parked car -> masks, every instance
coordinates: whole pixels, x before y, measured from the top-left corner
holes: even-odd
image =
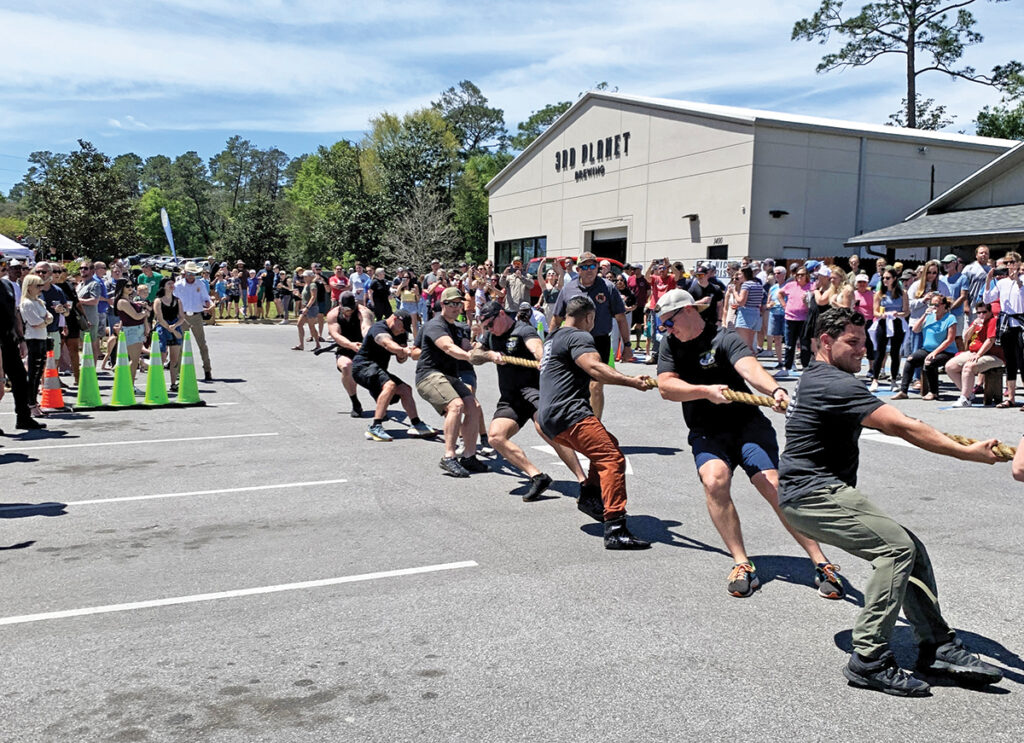
[[[531,298],[535,300],[541,295],[541,285],[544,275],[548,266],[552,265],[555,260],[562,262],[563,267],[565,265],[565,261],[571,258],[575,261],[579,260],[577,256],[546,256],[531,258],[527,266],[527,274],[535,280],[534,285],[531,290]],[[616,259],[599,257],[598,262],[608,260],[611,265],[611,270],[615,278],[624,271],[624,265]],[[540,269],[544,267],[543,271]]]

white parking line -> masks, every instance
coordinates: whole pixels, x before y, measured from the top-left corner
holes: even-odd
[[[248,596],[329,586],[380,579],[460,569],[479,566],[475,561],[458,562],[379,572],[334,578],[210,593],[120,604],[84,608],[0,618],[0,625],[10,625],[107,613],[127,611]]]
[[[177,438],[142,440],[131,440],[108,442],[101,442],[29,446],[5,446],[4,451],[34,451],[50,449],[57,449],[91,447],[146,444],[231,439],[254,437],[278,436],[279,432],[269,432],[267,433],[260,433],[225,435]]]
[[[875,431],[862,433],[861,441],[875,442],[900,446],[916,449],[916,446],[900,438],[891,436]]]
[[[546,444],[544,445],[536,445],[531,448],[557,457],[557,453],[555,452],[554,448]],[[589,460],[581,454],[576,453],[585,473],[589,467]],[[625,474],[630,475],[634,474],[630,459],[627,455],[625,458],[626,462]],[[565,467],[565,464],[558,458],[557,463]]]
[[[325,485],[342,484],[346,483],[347,479],[335,479],[331,480],[300,482],[266,485],[173,493],[158,494],[72,501],[64,502],[63,506],[76,506],[102,504],[131,501],[184,497],[269,490],[287,489]],[[0,513],[14,510],[21,511],[26,509],[25,505],[13,506],[0,506]]]

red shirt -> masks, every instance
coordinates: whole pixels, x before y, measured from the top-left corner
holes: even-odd
[[[333,302],[338,302],[340,298],[341,293],[348,290],[349,282],[348,278],[344,275],[339,277],[335,274],[330,277],[328,281],[331,291],[331,298]]]
[[[976,353],[987,340],[991,338],[995,338],[997,333],[998,317],[992,314],[979,331],[974,333],[971,337],[968,347],[968,351]],[[1001,359],[1003,358],[1002,347],[993,345],[987,353]]]
[[[648,308],[653,310],[657,305],[660,297],[669,291],[676,288],[676,281],[675,277],[671,275],[664,276],[652,275],[649,281],[650,285],[650,300],[648,303]]]

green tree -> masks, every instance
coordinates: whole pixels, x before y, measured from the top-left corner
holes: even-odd
[[[976,133],[981,136],[1009,139],[1024,140],[1024,100],[1013,107],[1005,101],[1003,105],[992,108],[986,106],[978,113],[976,121]]]
[[[420,186],[445,191],[449,189],[457,166],[458,140],[446,121],[437,110],[427,108],[407,114],[401,118],[386,112],[371,120],[371,130],[362,148],[366,152],[365,167],[369,169],[367,187],[370,191],[378,186],[395,213],[411,203],[413,193]]]
[[[453,207],[455,224],[465,250],[478,262],[486,258],[488,247],[488,196],[485,186],[498,172],[512,161],[513,157],[510,153],[479,154],[469,159],[453,193]]]
[[[229,138],[224,149],[209,160],[210,181],[231,194],[229,213],[234,212],[240,199],[244,199],[244,191],[252,170],[253,147],[249,141],[236,135]]]
[[[154,187],[144,192],[138,203],[138,223],[142,241],[142,251],[156,254],[168,254],[169,248],[160,215],[161,208],[165,208],[168,214],[178,255],[190,256],[206,252],[206,248],[201,231],[195,219],[195,215],[189,203],[171,198],[162,188]]]
[[[160,188],[166,191],[172,187],[172,162],[170,158],[164,155],[155,155],[146,159],[143,165],[140,181],[143,191],[155,187]]]
[[[207,253],[212,245],[212,215],[210,206],[211,186],[205,164],[195,151],[189,151],[177,157],[171,166],[171,186],[170,193],[173,198],[185,200],[189,203],[203,238],[203,244]]]
[[[28,188],[31,207],[28,229],[47,240],[48,245],[58,253],[78,253],[84,249],[93,257],[107,259],[136,252],[141,242],[136,221],[137,214],[132,196],[122,179],[112,168],[110,160],[87,141],[79,140],[79,149],[47,167],[41,180],[32,181]]]
[[[502,109],[488,106],[488,100],[474,83],[468,80],[463,80],[456,86],[451,87],[442,93],[439,100],[431,103],[432,107],[439,112],[451,127],[460,144],[462,157],[467,158],[489,149],[504,149],[507,139],[507,133],[504,122],[504,113]]]
[[[260,196],[239,207],[221,239],[219,254],[223,258],[233,260],[242,260],[248,265],[261,265],[262,261],[268,260],[275,263],[284,257],[287,246],[287,241],[280,215],[275,202],[264,196]]]
[[[143,159],[134,153],[126,153],[113,158],[112,169],[122,181],[133,197],[137,198],[142,194],[141,181],[143,165]]]
[[[18,236],[26,234],[27,228],[27,223],[25,220],[9,216],[0,216],[0,234],[12,239]]]
[[[918,94],[915,117],[917,129],[926,130],[939,130],[953,123],[956,117],[946,116],[946,107],[935,103],[933,98],[924,99]],[[885,124],[889,126],[908,127],[905,117],[906,100],[904,99],[899,110],[889,116],[889,121]]]
[[[249,190],[252,197],[262,197],[274,200],[278,199],[289,160],[288,155],[279,149],[273,147],[266,150],[253,150],[253,164]]]
[[[974,30],[975,18],[966,7],[978,0],[881,0],[864,5],[857,14],[843,13],[843,0],[821,0],[820,8],[809,18],[803,19],[794,24],[791,38],[827,43],[834,35],[846,41],[838,52],[826,54],[816,68],[819,73],[852,67],[865,66],[886,55],[899,55],[905,57],[905,126],[917,129],[917,77],[929,72],[945,73],[949,77],[991,86],[1004,91],[1019,85],[1022,66],[1017,60],[995,67],[991,74],[980,74],[971,66],[959,64],[967,47],[982,42],[983,36]]]
[[[512,148],[518,151],[522,151],[558,119],[572,105],[570,101],[563,101],[553,104],[549,104],[537,111],[532,112],[530,117],[517,125],[517,134],[512,137],[511,142]]]

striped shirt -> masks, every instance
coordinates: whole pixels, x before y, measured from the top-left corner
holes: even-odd
[[[763,285],[758,280],[751,280],[743,283],[741,289],[747,291],[747,298],[744,307],[748,309],[760,309],[764,302],[764,298],[765,294]]]

